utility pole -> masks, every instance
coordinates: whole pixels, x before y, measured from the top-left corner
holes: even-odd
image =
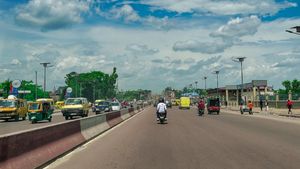
[[[206,84],[207,76],[204,77],[205,85],[205,92],[207,88],[206,89]]]
[[[232,61],[239,62],[240,62],[241,74],[241,99],[243,99],[243,92],[244,88],[243,85],[244,87],[243,82],[243,77],[244,79],[243,74],[243,64],[242,64],[246,57],[238,57],[236,58]]]
[[[218,85],[219,87],[218,80],[218,76],[220,72],[219,70],[214,72],[217,76],[217,97],[219,97],[219,88]]]
[[[38,87],[37,80],[37,71],[35,71],[35,100],[37,100],[37,85]]]
[[[46,86],[46,71],[47,67],[51,67],[47,65],[51,64],[48,62],[43,62],[45,63],[40,63],[44,68],[44,96],[45,98]]]

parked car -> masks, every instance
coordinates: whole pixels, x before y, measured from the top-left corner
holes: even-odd
[[[96,114],[98,114],[102,112],[108,112],[112,110],[111,107],[111,105],[110,101],[101,101],[95,104],[95,110]]]
[[[111,106],[112,111],[120,111],[121,109],[121,104],[118,102],[113,102],[112,101]]]

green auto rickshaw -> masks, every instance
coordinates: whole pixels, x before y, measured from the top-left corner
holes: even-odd
[[[50,123],[52,119],[53,110],[54,111],[53,107],[52,107],[50,102],[46,101],[37,101],[39,102],[35,102],[29,103],[28,108],[28,118],[32,123],[33,124],[39,121],[48,120]]]

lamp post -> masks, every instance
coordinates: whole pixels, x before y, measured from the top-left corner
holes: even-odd
[[[205,75],[204,80],[205,84],[204,82],[205,88],[205,92],[206,90],[206,83],[207,77]]]
[[[198,81],[195,81],[195,92],[197,92],[197,87]]]
[[[51,62],[42,62],[44,63],[40,63],[44,68],[44,96],[45,98],[46,86],[46,71],[47,67],[51,67],[54,65],[48,66],[50,63]]]
[[[220,72],[219,70],[217,71],[212,72],[217,75],[217,97],[219,97],[219,88],[218,85],[219,87],[218,80],[218,76]]]
[[[296,27],[291,27],[291,28],[286,30],[286,32],[298,35],[300,35],[300,26],[294,26]],[[295,29],[295,31],[291,31],[294,29]]]
[[[242,64],[246,57],[237,57],[233,59],[233,61],[238,62],[240,62],[241,68],[241,99],[243,96],[243,89],[244,91],[243,84],[243,64]]]
[[[35,100],[37,100],[37,84],[38,86],[37,81],[37,71],[35,71]]]

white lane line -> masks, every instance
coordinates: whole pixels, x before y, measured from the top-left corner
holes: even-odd
[[[74,155],[77,153],[79,153],[87,147],[88,145],[93,143],[104,137],[120,127],[128,123],[124,123],[126,122],[141,115],[143,111],[147,110],[149,108],[145,108],[140,112],[118,124],[112,128],[109,129],[103,133],[96,137],[86,143],[85,143],[72,151],[61,157],[57,159],[48,165],[43,168],[46,169],[53,169],[67,161]]]

